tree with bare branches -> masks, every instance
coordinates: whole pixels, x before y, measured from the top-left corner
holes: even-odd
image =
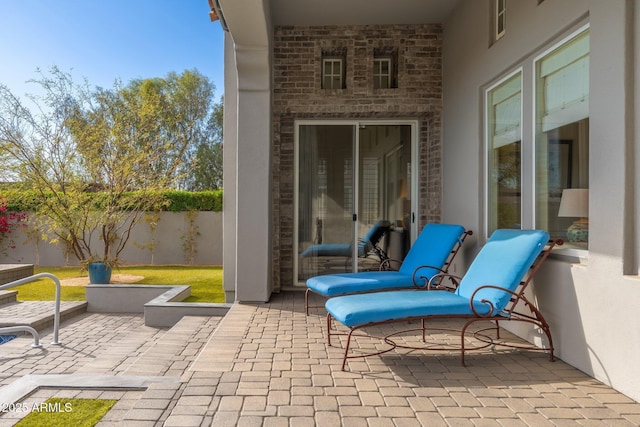
[[[34,81],[40,88],[40,95],[30,95],[25,103],[0,83],[0,156],[5,166],[5,175],[38,193],[38,211],[34,213],[41,217],[48,240],[61,243],[82,263],[97,261],[115,265],[131,236],[132,228],[143,219],[145,212],[159,210],[164,202],[160,190],[179,187],[184,182],[190,160],[200,143],[206,138],[207,127],[212,115],[213,84],[195,70],[179,74],[171,73],[165,78],[134,80],[125,86],[117,80],[112,89],[90,88],[87,82],[76,84],[71,75],[54,67],[48,74],[39,72],[40,78]]]

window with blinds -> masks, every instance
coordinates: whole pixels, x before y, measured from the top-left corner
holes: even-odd
[[[564,238],[568,246],[583,249],[588,249],[588,209],[580,213],[580,218],[571,216],[560,207],[567,203],[563,196],[567,189],[589,190],[589,30],[586,29],[564,42],[535,61],[535,101],[536,109],[535,166],[536,170],[535,189],[536,227],[548,230],[552,236]]]
[[[514,142],[521,140],[521,126],[522,106],[521,91],[522,79],[521,72],[519,72],[489,92],[489,110],[491,115],[492,145],[495,148]]]
[[[484,102],[485,120],[485,219],[488,234],[499,228],[535,228],[547,230],[552,236],[565,239],[566,248],[588,250],[588,210],[566,212],[564,195],[568,189],[579,189],[582,194],[589,188],[589,81],[590,51],[589,28],[586,23],[561,40],[544,48],[539,54],[532,54],[524,58],[517,69],[497,80],[486,89]]]
[[[522,86],[522,72],[519,71],[488,91],[486,96],[488,117],[487,123],[488,159],[488,221],[489,233],[499,228],[519,228],[521,224],[521,156]]]
[[[543,132],[556,128],[581,120],[589,116],[589,32],[586,31],[576,37],[545,56],[537,62],[539,111]]]

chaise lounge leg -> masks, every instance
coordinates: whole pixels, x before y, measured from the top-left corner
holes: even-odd
[[[343,371],[345,370],[346,362],[350,345],[352,335],[355,330],[350,330],[348,336],[341,369]],[[331,341],[331,322],[332,316],[328,312],[327,317],[327,342],[328,346],[332,346]]]
[[[466,367],[465,358],[465,340],[464,329],[461,335],[461,365],[464,367]]]
[[[551,331],[549,326],[541,312],[533,305],[529,304],[529,307],[536,319],[536,322],[534,322],[546,335],[549,343],[548,348],[550,353],[549,358],[550,362],[555,362],[553,339],[552,341]]]
[[[465,324],[461,330],[461,365],[466,368],[465,355],[465,341],[466,331],[470,325],[475,321],[471,320],[466,323]]]
[[[341,368],[342,371],[345,371],[346,361],[348,357],[348,354],[350,346],[351,338],[354,331],[352,328],[348,334],[343,360]]]
[[[308,288],[305,292],[305,302],[306,316],[310,315],[309,314],[309,294],[310,290]]]
[[[328,346],[331,346],[331,314],[328,313],[327,316],[327,342]]]
[[[554,362],[555,360],[554,351],[554,347],[552,339],[550,330],[548,326],[546,323],[542,324],[542,328],[546,335],[549,342],[549,358],[550,362]]]

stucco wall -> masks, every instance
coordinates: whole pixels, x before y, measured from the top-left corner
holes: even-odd
[[[144,221],[135,226],[129,242],[121,255],[121,264],[153,264],[157,265],[170,264],[222,265],[222,213],[214,212],[197,212],[193,214],[162,212],[153,232],[148,222]],[[0,263],[26,263],[43,266],[77,265],[77,261],[71,256],[66,256],[62,245],[46,243],[39,239],[35,240],[33,235],[29,236],[23,228],[12,236],[17,248],[0,251]]]
[[[440,192],[441,186],[440,137],[442,98],[441,50],[442,30],[441,25],[409,25],[402,26],[275,27],[273,43],[273,120],[274,132],[273,155],[273,277],[274,287],[287,287],[293,285],[294,205],[294,120],[327,119],[377,120],[406,119],[419,120],[419,172],[418,184],[419,192],[418,227],[428,222],[440,221]],[[398,88],[374,90],[372,76],[374,49],[396,49],[398,62]],[[321,60],[323,50],[344,50],[346,57],[346,88],[341,90],[321,89]]]
[[[272,131],[271,120],[271,26],[269,2],[262,0],[247,0],[240,2],[233,0],[219,0],[229,32],[225,37],[225,105],[224,138],[225,235],[224,252],[225,261],[233,259],[228,269],[225,262],[224,287],[227,301],[267,302],[272,291],[271,182]]]
[[[590,24],[591,55],[590,70],[590,171],[589,251],[582,254],[582,263],[577,258],[557,257],[547,263],[535,283],[534,292],[539,305],[550,323],[558,357],[635,399],[640,401],[640,371],[632,360],[640,351],[640,324],[637,313],[640,296],[640,281],[637,276],[638,254],[638,150],[640,143],[638,135],[640,87],[638,68],[638,37],[639,7],[631,0],[557,0],[509,2],[506,35],[494,45],[490,43],[490,1],[464,0],[445,24],[443,48],[444,77],[443,138],[443,220],[457,222],[477,231],[477,245],[470,245],[461,261],[467,264],[485,237],[483,204],[484,190],[482,89],[520,64],[524,64],[523,73],[526,81],[530,81],[533,71],[525,61],[585,22]],[[523,140],[532,137],[532,106],[524,104]],[[531,203],[525,199],[523,225],[529,228],[535,224]],[[524,91],[534,90],[525,84]]]

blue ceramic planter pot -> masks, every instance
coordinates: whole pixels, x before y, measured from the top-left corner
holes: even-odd
[[[106,284],[110,283],[112,268],[108,265],[102,262],[93,262],[88,265],[88,271],[90,284]]]

